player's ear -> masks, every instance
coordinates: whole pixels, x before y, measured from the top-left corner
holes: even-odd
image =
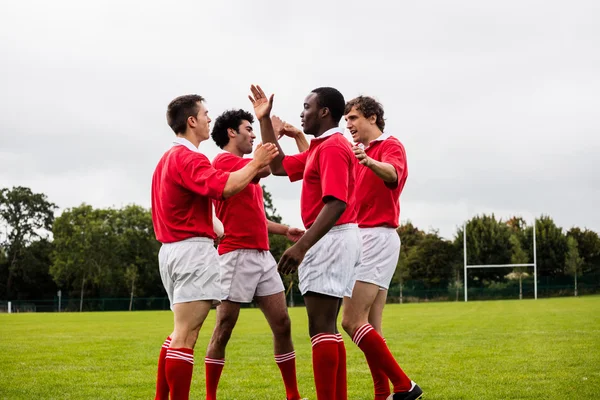
[[[327,117],[330,113],[330,111],[328,107],[324,107],[320,109],[320,114],[321,118],[323,118]]]
[[[374,114],[373,115],[368,118],[367,118],[370,124],[372,125],[376,125],[377,120],[377,116],[378,115]]]
[[[238,134],[237,133],[234,129],[230,128],[228,128],[227,131],[229,138],[236,138],[234,137]]]

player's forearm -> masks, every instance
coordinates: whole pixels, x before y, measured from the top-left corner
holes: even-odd
[[[369,168],[380,178],[385,182],[391,183],[396,182],[398,178],[396,169],[390,164],[373,160],[372,160]]]
[[[223,190],[223,197],[228,198],[238,193],[244,189],[256,176],[260,169],[259,164],[253,160],[241,169],[234,172],[231,172]]]
[[[256,176],[258,178],[263,178],[268,177],[271,173],[270,167],[268,165],[260,170]]]
[[[303,152],[309,149],[309,143],[306,137],[303,133],[300,130],[294,138],[298,149],[301,154]]]
[[[346,203],[337,199],[332,199],[326,203],[313,224],[296,244],[298,246],[306,251],[312,247],[317,242],[332,228],[344,212],[346,208]]]
[[[283,166],[282,162],[285,155],[277,139],[275,134],[270,116],[264,116],[260,121],[261,137],[263,143],[272,143],[276,145],[279,152],[278,156],[274,158],[270,165],[271,174],[279,176],[283,176],[287,175]]]
[[[285,225],[281,224],[268,220],[267,219],[267,223],[268,233],[272,234],[283,235],[285,236],[287,234],[289,227]]]

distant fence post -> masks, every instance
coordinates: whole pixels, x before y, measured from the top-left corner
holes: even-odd
[[[12,305],[11,301],[8,301],[8,303],[7,310],[9,314],[12,313]]]

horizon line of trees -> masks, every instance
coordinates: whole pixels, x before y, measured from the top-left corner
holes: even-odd
[[[28,187],[0,188],[0,300],[32,300],[53,299],[59,289],[66,298],[79,297],[79,309],[83,309],[83,299],[93,297],[130,298],[129,309],[134,297],[166,297],[158,270],[157,254],[161,244],[155,240],[150,210],[134,204],[119,208],[95,208],[86,204],[66,209],[59,217],[55,216],[56,205],[48,200],[46,194],[33,192]],[[452,240],[442,238],[436,230],[423,231],[407,220],[398,229],[402,244],[397,268],[389,291],[398,295],[398,301],[403,302],[403,293],[418,290],[442,293],[438,297],[457,301],[463,286],[463,227],[458,228]],[[572,295],[600,291],[600,237],[592,230],[573,227],[567,231],[556,225],[550,216],[543,215],[536,220],[538,283],[570,285]],[[468,264],[514,264],[531,263],[533,259],[532,227],[522,218],[517,216],[504,220],[486,214],[473,217],[467,223]],[[532,281],[531,270],[520,267],[469,270],[468,288],[519,287],[519,298],[523,298],[523,284]],[[270,235],[271,252],[277,260],[291,243],[283,236]],[[281,222],[270,193],[264,188],[265,214],[271,220]],[[283,276],[286,288],[297,282],[297,275]]]

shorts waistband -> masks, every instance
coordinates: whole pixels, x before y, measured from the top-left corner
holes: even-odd
[[[341,231],[358,229],[358,224],[350,223],[346,224],[343,224],[335,226],[332,228],[331,228],[329,232],[337,232]]]
[[[164,243],[163,245],[172,245],[181,243],[194,242],[201,242],[213,244],[214,240],[210,238],[204,237],[192,237],[180,241],[168,243]]]
[[[396,229],[388,226],[380,226],[378,227],[360,228],[360,231],[363,232],[363,231],[370,232],[379,232],[377,231],[383,232],[387,232],[396,231]]]

